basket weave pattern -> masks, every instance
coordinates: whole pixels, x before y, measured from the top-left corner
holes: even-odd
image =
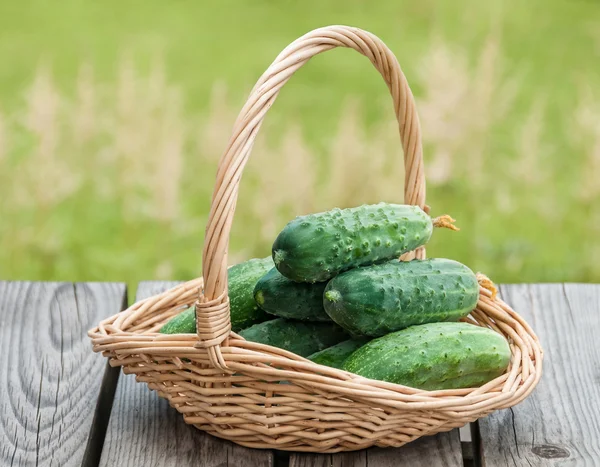
[[[412,93],[393,53],[375,36],[359,29],[342,26],[332,26],[315,30],[293,42],[279,55],[254,87],[234,126],[233,133],[219,165],[203,251],[203,276],[160,294],[138,302],[125,311],[103,321],[89,332],[95,351],[109,357],[111,366],[122,366],[124,373],[132,373],[182,413],[186,422],[212,434],[249,447],[318,452],[348,451],[374,446],[400,446],[419,437],[462,426],[495,410],[517,404],[533,390],[541,376],[543,353],[536,335],[521,317],[482,285],[477,307],[464,321],[488,327],[504,335],[511,345],[512,357],[508,372],[481,387],[473,389],[425,391],[363,378],[344,371],[318,365],[284,350],[247,341],[231,331],[227,290],[227,249],[241,175],[264,117],[282,87],[297,69],[315,55],[336,47],[352,48],[367,57],[384,78],[391,94],[405,156],[404,202],[425,208],[425,183],[419,122]],[[198,335],[162,335],[157,330],[184,306],[196,303]],[[421,248],[402,259],[425,258],[425,249]]]

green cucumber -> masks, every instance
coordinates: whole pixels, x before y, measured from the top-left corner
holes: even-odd
[[[315,363],[339,369],[342,369],[345,361],[353,352],[367,343],[370,340],[366,338],[358,338],[344,341],[340,343],[313,354],[308,357],[307,358]]]
[[[254,290],[254,298],[257,304],[266,312],[283,318],[311,321],[332,321],[323,308],[323,294],[326,283],[311,284],[294,282],[280,274],[276,268],[272,268],[269,272],[258,281]]]
[[[360,266],[372,264],[394,258],[425,244],[431,237],[433,226],[432,220],[423,210],[415,206],[381,203],[340,210],[336,209],[331,211],[298,217],[287,224],[275,240],[272,250],[275,265],[282,274],[292,280],[299,282],[323,282],[343,271]]]
[[[304,357],[308,356],[349,338],[348,334],[343,329],[332,322],[324,323],[312,323],[279,318],[273,320],[254,325],[238,333],[247,340],[280,348]]]
[[[196,323],[195,306],[191,306],[173,317],[164,325],[160,328],[159,332],[165,334],[173,334],[196,333]]]
[[[327,313],[335,322],[353,334],[377,337],[414,325],[444,321],[457,321],[473,310],[477,303],[479,294],[479,287],[475,274],[467,267],[455,261],[444,259],[429,259],[406,262],[394,260],[382,264],[350,270],[339,275],[329,282],[324,293],[324,306]]]
[[[230,304],[230,310],[232,330],[236,332],[257,323],[272,319],[272,317],[259,308],[254,300],[253,293],[255,285],[260,278],[273,267],[273,262],[271,257],[260,259],[253,259],[231,266],[228,270],[228,281]],[[158,331],[165,334],[186,333],[196,333],[195,308],[190,307],[170,320]]]
[[[380,380],[426,390],[452,389],[478,387],[501,375],[506,369],[510,361],[511,353],[508,343],[502,335],[490,329],[460,322],[462,323],[432,323],[411,327],[374,340],[355,351],[344,363],[345,370],[367,378]]]
[[[273,267],[273,262],[266,258],[260,259],[252,259],[229,268],[228,273],[228,288],[229,292],[232,330],[236,332],[257,323],[271,319],[271,317],[262,311],[258,306],[254,300],[253,294],[254,288],[258,280],[269,270]]]

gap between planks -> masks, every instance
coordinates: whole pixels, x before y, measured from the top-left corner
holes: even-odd
[[[142,465],[166,467],[183,467],[188,466],[221,467],[231,466],[242,467],[273,467],[273,451],[244,448],[233,443],[212,436],[185,423],[182,415],[169,405],[168,401],[160,397],[143,383],[136,383],[134,375],[121,375],[116,392],[109,424],[100,462],[100,466],[136,467]],[[140,282],[137,292],[137,300],[159,293],[177,284],[176,282],[153,282]]]
[[[0,465],[89,466],[97,464],[111,402],[118,374],[107,370],[106,359],[92,352],[87,331],[102,319],[120,311],[126,302],[125,284],[98,283],[0,282],[0,375],[3,379],[0,386]]]
[[[458,429],[421,439],[400,448],[375,448],[354,452],[335,454],[305,454],[277,451],[247,449],[211,436],[185,424],[181,415],[142,383],[136,383],[133,375],[122,375],[119,383],[100,465],[107,466],[119,464],[123,466],[150,465],[170,466],[201,465],[209,467],[234,465],[255,466],[273,465],[277,467],[300,466],[361,466],[378,467],[392,466],[463,467],[463,449],[470,453],[470,445],[462,444]],[[160,292],[177,284],[176,282],[141,282],[138,288],[137,300]]]

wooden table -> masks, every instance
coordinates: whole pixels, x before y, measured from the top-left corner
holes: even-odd
[[[529,398],[514,408],[498,412],[464,429],[424,438],[398,449],[372,449],[351,453],[328,455],[299,454],[247,449],[210,436],[185,424],[179,414],[143,384],[135,383],[133,375],[121,375],[118,369],[109,368],[104,358],[93,353],[86,331],[102,318],[116,313],[126,306],[126,286],[115,283],[56,283],[0,282],[0,466],[192,466],[407,466],[450,467],[466,465],[515,466],[600,466],[600,285],[566,284],[510,285],[501,287],[502,296],[529,321],[538,334],[545,350],[544,373],[540,384]],[[145,282],[138,287],[137,299],[162,291],[175,283]]]

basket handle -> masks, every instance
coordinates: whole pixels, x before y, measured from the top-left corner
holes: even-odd
[[[391,93],[403,148],[405,170],[404,203],[425,207],[425,183],[420,126],[413,96],[396,58],[387,46],[376,36],[360,29],[346,26],[329,26],[314,30],[294,41],[280,53],[253,88],[235,123],[232,136],[219,163],[203,248],[203,267],[204,291],[200,295],[196,308],[196,317],[199,340],[197,346],[206,348],[212,365],[223,370],[227,370],[220,348],[221,343],[229,336],[231,330],[227,278],[227,254],[231,227],[242,173],[265,115],[274,102],[280,90],[293,74],[315,55],[337,47],[352,48],[367,57],[383,77]],[[408,256],[424,258],[425,250],[421,248]]]

